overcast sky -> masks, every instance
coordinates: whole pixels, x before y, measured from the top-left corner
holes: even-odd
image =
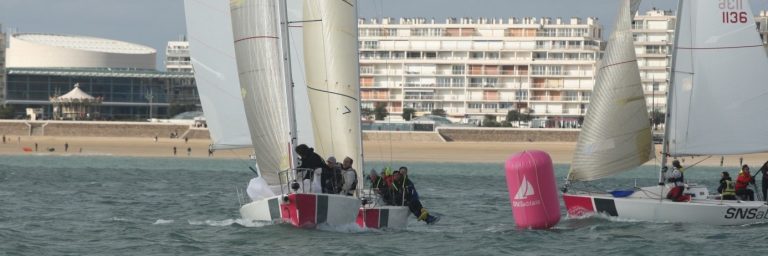
[[[162,56],[167,41],[177,39],[185,33],[183,0],[0,0],[0,22],[6,32],[50,33],[94,36],[120,40],[146,45],[158,49],[158,58]],[[359,0],[359,13],[361,17],[415,17],[436,18],[442,20],[446,17],[492,17],[499,18],[532,16],[537,17],[597,17],[604,26],[611,27],[619,1],[613,0]],[[664,9],[675,9],[677,0],[645,0],[641,6],[641,12],[654,7]],[[753,0],[752,5],[755,12],[761,9],[768,9],[768,0]],[[162,61],[158,60],[158,68],[162,69]]]

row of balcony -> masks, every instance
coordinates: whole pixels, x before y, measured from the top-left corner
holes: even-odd
[[[522,96],[478,96],[452,95],[388,95],[390,96],[382,95],[374,95],[371,97],[363,97],[362,101],[389,101],[393,100],[397,101],[404,100],[439,101],[479,101],[502,102],[518,102],[522,101],[529,102],[572,102],[585,103],[589,102],[589,96],[532,96],[528,97]]]
[[[538,50],[582,50],[591,52],[599,50],[599,46],[589,45],[570,46],[566,45],[510,45],[506,46],[502,45],[455,45],[445,46],[439,45],[435,46],[421,45],[414,45],[412,44],[407,47],[386,46],[374,45],[364,45],[357,49],[362,51],[369,50],[392,50],[396,51],[419,50],[448,51],[469,50],[501,51]]]
[[[387,72],[383,71],[361,71],[360,75],[371,75],[394,76],[525,76],[529,75],[540,76],[562,76],[585,77],[592,77],[594,73],[590,71],[546,71],[535,70],[530,72],[526,70],[504,70],[500,71],[496,70],[485,70],[487,71],[472,70],[468,72],[462,71],[428,71],[424,72],[414,71],[396,71],[388,70]],[[662,66],[652,66],[647,68],[649,69],[660,68],[667,68]]]

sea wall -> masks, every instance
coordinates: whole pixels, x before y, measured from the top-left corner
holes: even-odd
[[[446,128],[440,127],[437,132],[443,137],[445,141],[452,142],[452,141],[459,142],[575,142],[578,138],[579,130],[573,129],[522,129],[500,128]]]
[[[173,131],[181,138],[186,137],[193,139],[209,139],[209,131],[204,128],[195,128],[185,124],[156,123],[140,122],[100,122],[70,121],[35,121],[13,120],[0,120],[0,133],[9,136],[83,136],[106,137],[169,137]],[[555,142],[575,142],[578,137],[579,130],[571,129],[534,129],[490,128],[451,128],[439,127],[436,132],[390,131],[364,131],[363,136],[364,141],[398,141],[421,142]]]

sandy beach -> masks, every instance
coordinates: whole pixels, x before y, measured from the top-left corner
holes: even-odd
[[[14,136],[6,138],[6,143],[0,145],[0,155],[40,154],[45,155],[93,155],[150,157],[182,157],[228,159],[248,159],[250,153],[248,149],[216,151],[212,156],[208,156],[208,146],[210,141],[206,139],[191,139],[187,142],[181,139],[158,138],[157,142],[152,138],[95,137]],[[400,141],[364,141],[364,154],[368,161],[447,162],[503,163],[506,158],[515,153],[527,150],[541,150],[549,153],[556,164],[570,164],[575,146],[574,142],[424,142]],[[744,157],[744,163],[756,166],[768,160],[768,153],[725,157],[725,166],[737,166],[740,157]],[[720,166],[720,156],[714,156],[707,159],[705,157],[685,158],[684,164],[689,165],[703,160],[699,165]],[[651,160],[646,164],[657,164],[660,160]],[[69,144],[68,150],[63,149],[65,143]],[[175,146],[177,151],[175,156],[172,151]],[[24,151],[25,146],[31,152]],[[189,157],[186,149],[190,149]],[[661,152],[658,146],[656,152]],[[48,151],[51,147],[55,151]],[[37,142],[37,151],[34,150]]]

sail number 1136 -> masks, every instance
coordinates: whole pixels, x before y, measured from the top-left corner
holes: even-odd
[[[743,0],[719,0],[718,8],[722,10],[721,17],[722,15],[722,23],[748,23],[748,13],[744,11],[743,6]]]

